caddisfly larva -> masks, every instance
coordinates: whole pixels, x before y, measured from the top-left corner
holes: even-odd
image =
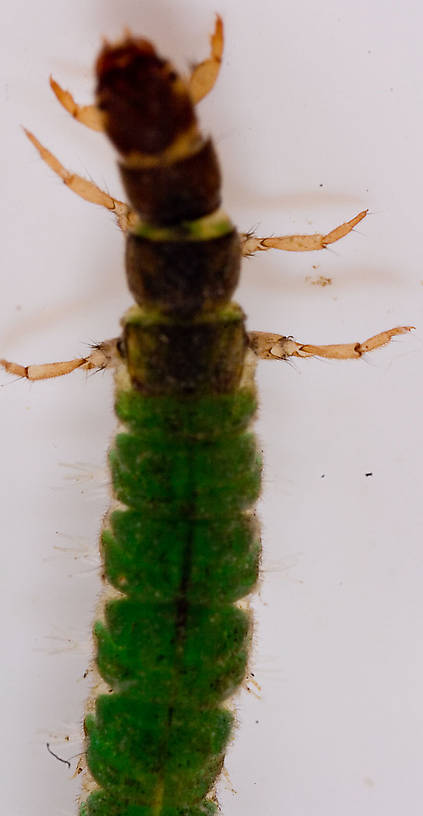
[[[98,344],[88,355],[64,362],[28,366],[2,359],[6,372],[33,381],[85,370],[114,369],[116,378],[116,411],[121,427],[109,457],[115,495],[102,537],[105,581],[95,629],[98,673],[86,713],[87,753],[81,816],[198,816],[217,812],[212,789],[220,772],[233,723],[230,698],[246,674],[251,632],[250,615],[237,603],[254,589],[259,570],[260,538],[253,508],[259,494],[261,463],[250,428],[256,409],[254,367],[257,359],[281,361],[294,357],[356,359],[410,330],[409,325],[383,330],[360,343],[319,345],[266,331],[246,331],[243,310],[230,300],[238,282],[241,257],[271,249],[305,252],[320,250],[348,234],[367,215],[365,210],[325,233],[271,237],[239,234],[221,206],[219,166],[212,141],[201,136],[194,107],[214,86],[223,53],[223,26],[217,17],[209,57],[184,80],[148,41],[128,35],[115,45],[105,44],[97,61],[97,104],[83,107],[52,78],[51,86],[59,101],[76,120],[97,131],[105,131],[120,153],[120,169],[129,204],[116,198],[65,167],[30,131],[26,133],[41,157],[75,194],[110,211],[126,237],[126,269],[129,287],[136,303],[122,319],[122,336]]]

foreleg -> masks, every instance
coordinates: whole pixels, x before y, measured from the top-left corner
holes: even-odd
[[[194,68],[189,79],[189,88],[192,100],[196,104],[210,92],[216,83],[220,70],[224,46],[223,23],[221,16],[217,15],[213,33],[210,38],[210,56],[195,67]]]
[[[62,88],[51,75],[50,78],[50,86],[59,102],[72,117],[89,128],[96,131],[104,131],[103,114],[96,105],[79,105],[69,91]]]
[[[194,67],[188,81],[189,89],[193,102],[196,104],[210,92],[216,83],[220,70],[223,52],[224,39],[223,32],[223,22],[221,17],[217,14],[214,31],[210,38],[210,56]],[[72,117],[92,130],[99,131],[104,131],[104,118],[102,113],[96,105],[81,105],[76,102],[71,92],[62,88],[56,80],[51,75],[49,84],[59,102]]]

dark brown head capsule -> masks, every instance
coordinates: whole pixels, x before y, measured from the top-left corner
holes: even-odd
[[[97,104],[104,114],[106,131],[118,150],[124,155],[132,153],[153,154],[161,153],[172,144],[177,137],[195,124],[196,119],[192,103],[186,86],[179,78],[169,63],[158,56],[150,42],[144,39],[129,37],[117,46],[105,45],[98,58],[96,68],[98,80],[97,91]]]
[[[195,220],[214,211],[220,204],[220,174],[217,159],[211,142],[202,140],[197,128],[196,118],[188,84],[179,77],[169,62],[160,58],[148,40],[129,37],[116,46],[105,45],[97,61],[97,104],[103,113],[105,130],[123,157],[120,168],[126,193],[132,206],[145,220],[162,225],[171,225],[186,220]]]

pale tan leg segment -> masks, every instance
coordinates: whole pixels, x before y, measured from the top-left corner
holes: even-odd
[[[214,31],[210,38],[210,56],[199,64],[195,66],[188,81],[190,93],[193,101],[196,104],[210,92],[216,83],[219,74],[223,52],[224,39],[223,32],[223,22],[221,16],[217,15]],[[76,102],[70,91],[63,89],[51,75],[50,80],[50,86],[59,102],[72,117],[87,127],[98,132],[104,131],[104,118],[102,113],[96,105],[81,105]]]
[[[337,241],[345,236],[352,231],[357,224],[364,219],[367,214],[368,210],[364,210],[349,221],[344,223],[326,234],[296,235],[261,238],[249,233],[241,234],[240,238],[241,242],[241,251],[244,256],[248,256],[257,251],[263,251],[271,249],[275,249],[300,252],[326,249],[328,245]]]
[[[100,371],[112,365],[117,357],[117,339],[102,342],[94,347],[92,352],[89,356],[82,358],[77,358],[69,361],[50,363],[39,365],[34,365],[24,366],[4,359],[0,359],[0,365],[10,374],[33,381],[41,380],[66,375],[79,368],[88,371],[94,369]]]
[[[219,73],[222,59],[224,43],[223,24],[222,18],[217,14],[214,31],[210,38],[210,57],[196,66],[195,66],[189,79],[189,87],[191,98],[195,104],[205,97],[213,88],[217,80]]]
[[[289,357],[319,357],[330,359],[346,360],[359,358],[364,354],[382,347],[388,343],[392,337],[409,332],[416,327],[410,326],[403,326],[394,328],[380,333],[370,338],[362,343],[358,342],[346,344],[320,345],[301,344],[288,337],[277,334],[262,332],[249,332],[249,339],[250,347],[257,356],[262,359],[276,359],[283,360]]]
[[[127,204],[112,197],[102,190],[92,182],[82,177],[67,170],[53,154],[45,148],[31,132],[24,128],[25,133],[39,153],[41,157],[46,163],[63,181],[66,186],[79,196],[89,202],[104,207],[114,213],[119,227],[125,232],[137,222],[137,215]]]
[[[104,122],[102,112],[94,105],[79,105],[74,99],[71,93],[60,86],[51,75],[50,78],[50,86],[59,102],[72,117],[89,128],[95,131],[104,131]]]

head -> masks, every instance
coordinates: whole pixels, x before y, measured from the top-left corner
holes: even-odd
[[[151,43],[145,39],[128,36],[116,45],[105,44],[99,55],[96,66],[97,80],[97,105],[103,113],[106,131],[120,153],[126,157],[138,154],[154,157],[170,148],[175,140],[196,128],[196,119],[187,84],[178,75],[169,62],[159,57]]]

